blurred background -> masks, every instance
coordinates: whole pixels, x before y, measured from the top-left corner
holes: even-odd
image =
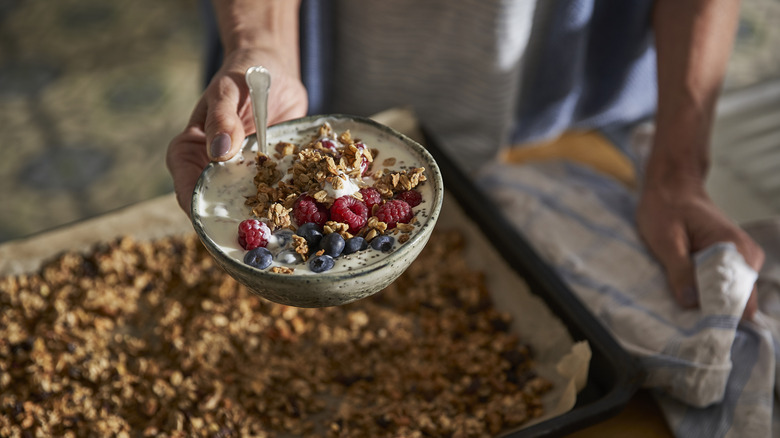
[[[170,192],[173,186],[164,164],[165,153],[169,140],[182,129],[201,91],[202,36],[197,0],[136,0],[132,1],[72,0],[0,0],[0,130],[2,134],[0,168],[0,241],[18,238]]]
[[[172,185],[163,161],[169,140],[182,129],[201,91],[202,33],[197,0],[133,1],[64,0],[0,0],[0,160],[0,242],[16,239],[171,192]],[[744,0],[736,49],[732,56],[714,145],[713,196],[739,221],[780,213],[780,65],[780,0]],[[753,141],[753,148],[733,147]]]

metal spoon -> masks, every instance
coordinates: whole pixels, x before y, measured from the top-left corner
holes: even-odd
[[[271,83],[270,75],[267,69],[261,66],[253,66],[246,71],[245,78],[249,88],[253,111],[256,130],[256,136],[260,152],[269,157],[266,137],[267,121],[268,117],[267,112],[267,105],[268,95]]]

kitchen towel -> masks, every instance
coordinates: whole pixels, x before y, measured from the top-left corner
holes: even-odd
[[[723,242],[694,255],[701,307],[695,310],[683,310],[674,301],[662,268],[649,253],[639,237],[634,220],[637,192],[609,177],[574,162],[558,161],[523,164],[491,163],[477,175],[477,183],[500,207],[503,213],[626,350],[640,359],[647,373],[646,386],[653,389],[673,434],[682,437],[757,437],[780,436],[773,432],[773,411],[778,383],[780,340],[780,265],[769,256],[761,276],[748,266],[732,244]],[[753,322],[741,321],[744,306],[757,279],[759,287],[759,310]],[[780,235],[779,225],[759,227],[766,238]],[[776,237],[773,245],[780,245],[780,237]]]

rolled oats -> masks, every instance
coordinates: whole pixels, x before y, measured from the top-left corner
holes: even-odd
[[[50,261],[37,273],[0,279],[0,436],[153,436],[157,437],[318,436],[332,437],[431,436],[471,437],[495,435],[543,414],[539,396],[550,389],[550,383],[535,374],[532,354],[517,335],[509,332],[510,317],[493,307],[481,274],[469,269],[460,253],[464,244],[461,234],[436,230],[418,260],[384,292],[346,306],[318,309],[302,309],[275,304],[253,295],[222,271],[193,235],[141,243],[126,239],[97,247],[87,255],[65,254]]]
[[[367,220],[368,225],[342,224],[330,221],[324,225],[324,234],[338,233],[347,239],[357,235],[369,241],[377,236],[390,233],[397,236],[400,229],[388,229],[387,223],[379,222],[374,215],[382,203],[391,199],[399,193],[411,190],[426,180],[423,167],[406,168],[406,164],[400,167],[404,170],[389,170],[398,163],[397,157],[388,157],[382,162],[385,169],[373,173],[371,168],[378,151],[369,147],[346,130],[337,135],[330,124],[325,123],[319,126],[317,136],[299,146],[286,142],[280,142],[275,145],[275,156],[278,160],[285,156],[294,155],[286,175],[277,169],[277,163],[261,153],[257,154],[256,166],[257,172],[254,178],[256,193],[246,199],[245,204],[250,207],[253,218],[262,220],[273,230],[287,228],[294,230],[300,225],[297,220],[304,221],[307,216],[297,210],[297,200],[307,196],[312,198],[320,208],[331,209],[336,201],[335,196],[351,196],[360,201],[365,201],[361,189],[375,188],[381,196],[381,202],[371,200],[371,210],[365,212],[360,220]],[[405,224],[401,224],[400,232],[413,233],[418,223],[414,217]],[[396,240],[402,245],[409,240],[407,236]],[[298,245],[296,251],[305,257]],[[351,225],[353,232],[347,231]]]
[[[297,235],[293,235],[292,238],[293,239],[292,244],[293,249],[297,253],[302,257],[304,261],[307,260],[309,250],[307,241],[302,237]]]

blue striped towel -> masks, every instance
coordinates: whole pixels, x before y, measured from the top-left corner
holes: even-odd
[[[671,429],[679,437],[754,437],[773,436],[773,413],[780,349],[780,280],[759,282],[761,309],[753,323],[741,321],[743,309],[758,276],[730,243],[718,244],[694,255],[701,308],[696,310],[683,310],[674,302],[661,266],[655,261],[641,241],[634,223],[636,193],[610,178],[575,163],[547,162],[522,165],[492,163],[481,171],[476,181],[501,208],[504,213],[625,349],[640,359],[648,374],[645,386],[653,388]]]

